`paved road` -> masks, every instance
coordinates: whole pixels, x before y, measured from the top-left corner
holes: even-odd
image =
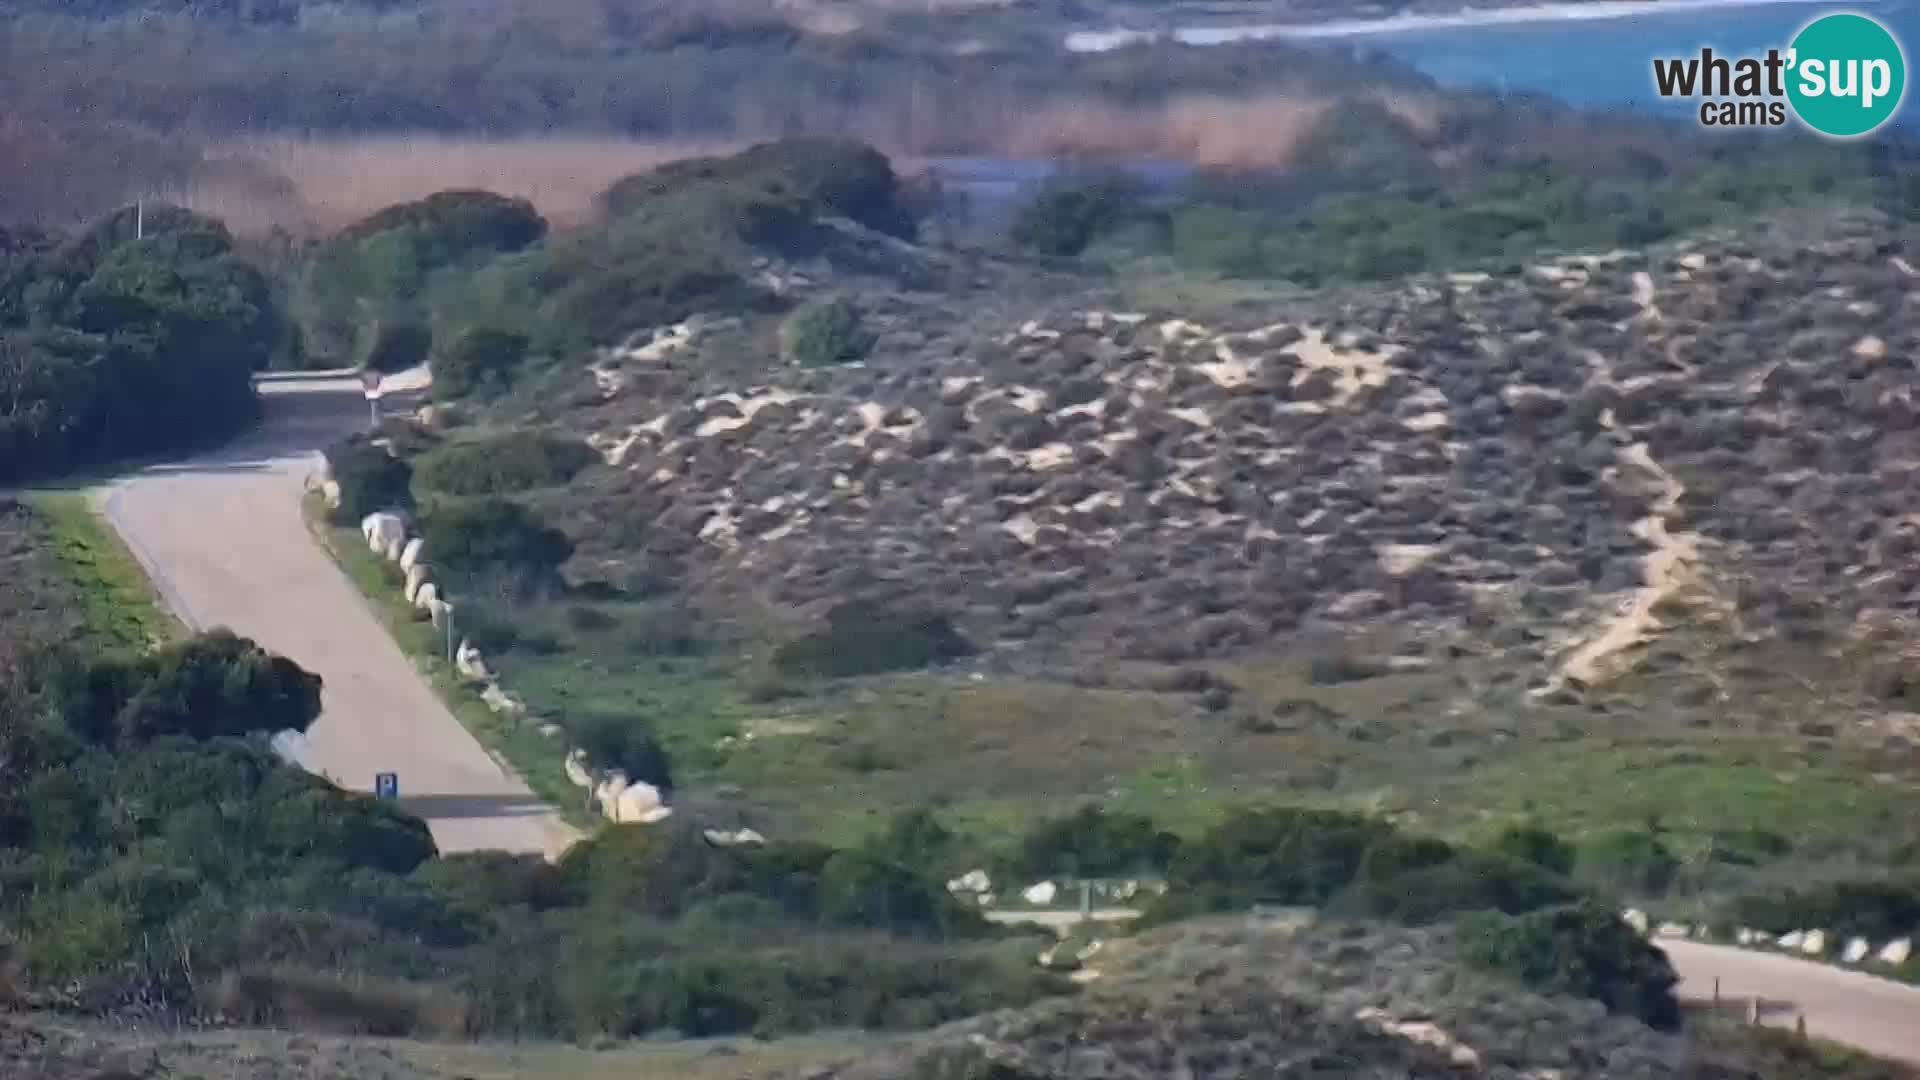
[[[1684,1000],[1706,1002],[1712,999],[1717,978],[1722,1001],[1740,1009],[1745,999],[1761,998],[1761,1021],[1772,1026],[1792,1028],[1798,1016],[1805,1015],[1809,1035],[1856,1048],[1886,1059],[1920,1065],[1920,988],[1791,956],[1688,941],[1657,939],[1682,979],[1677,991]],[[987,912],[988,919],[1005,924],[1034,923],[1063,933],[1082,920],[1079,911],[1031,911],[1004,909]],[[1138,916],[1138,910],[1127,908],[1101,908],[1092,913],[1099,921],[1124,921]]]
[[[1710,1000],[1718,977],[1722,999],[1761,997],[1763,1022],[1776,1026],[1792,1027],[1796,1017],[1804,1014],[1809,1035],[1860,1049],[1884,1058],[1920,1065],[1920,989],[1869,975],[1785,955],[1679,940],[1656,940],[1683,979],[1678,990],[1684,999]]]
[[[319,466],[318,449],[367,423],[367,407],[356,380],[332,376],[261,381],[265,418],[257,432],[220,451],[181,463],[148,468],[97,491],[97,500],[176,614],[194,628],[225,625],[323,676],[323,713],[310,730],[300,758],[350,789],[371,790],[377,771],[397,772],[402,802],[428,823],[442,852],[488,849],[555,854],[574,838],[571,830],[518,779],[501,768],[448,711],[383,628],[361,595],[310,536],[300,508],[307,477]]]

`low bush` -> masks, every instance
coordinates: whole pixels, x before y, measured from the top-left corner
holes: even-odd
[[[1609,1011],[1633,1016],[1662,1031],[1678,1029],[1682,1016],[1673,989],[1679,980],[1665,954],[1647,941],[1604,905],[1581,904],[1546,909],[1515,916],[1480,914],[1463,920],[1459,929],[1459,951],[1468,965],[1511,977],[1535,989],[1590,998],[1602,1002]]]
[[[581,440],[516,430],[502,435],[446,443],[422,455],[413,464],[414,479],[424,488],[452,495],[504,494],[563,484],[598,458],[595,452]]]
[[[773,664],[777,671],[790,675],[835,678],[914,669],[970,655],[976,650],[945,616],[931,612],[895,611],[864,604],[852,603],[841,605],[828,612],[826,629],[786,643],[774,651]]]
[[[1079,256],[1097,239],[1144,217],[1143,193],[1138,183],[1126,176],[1100,176],[1091,178],[1078,178],[1052,183],[1018,211],[1011,228],[1011,239],[1016,246],[1048,256]]]
[[[218,628],[147,655],[85,659],[69,656],[51,670],[48,694],[68,730],[86,741],[102,744],[179,735],[201,740],[283,730],[305,731],[320,712],[321,678],[286,658],[268,653],[252,641]]]
[[[781,327],[781,349],[786,362],[803,367],[825,367],[865,360],[875,343],[875,336],[862,325],[860,313],[849,299],[837,296],[812,300],[802,305],[789,316]]]
[[[1671,885],[1679,869],[1679,861],[1659,838],[1649,830],[1617,829],[1585,838],[1576,850],[1575,876],[1597,887],[1624,894],[1647,896],[1661,894]]]
[[[353,436],[327,449],[325,455],[333,479],[339,489],[339,503],[331,512],[332,521],[341,525],[357,525],[368,515],[379,511],[409,508],[413,503],[411,492],[412,467],[383,447],[362,436]]]
[[[516,571],[551,572],[572,555],[572,544],[565,534],[541,521],[535,513],[519,503],[502,497],[438,500],[423,507],[419,519],[421,534],[436,566],[460,572]]]
[[[365,367],[378,372],[395,372],[407,370],[427,362],[434,341],[431,329],[421,322],[408,318],[377,322],[370,330],[362,347],[357,350],[356,361]]]
[[[1723,921],[1778,934],[1799,930],[1823,929],[1844,937],[1860,936],[1876,942],[1920,933],[1920,877],[1911,876],[1887,880],[1831,882],[1778,894],[1759,894],[1740,897],[1727,904]]]
[[[529,348],[528,338],[522,334],[482,326],[463,331],[432,359],[433,393],[438,400],[456,399],[470,395],[496,394],[507,388],[515,379]]]
[[[574,745],[583,751],[593,768],[600,770],[621,770],[631,781],[648,783],[667,792],[673,788],[673,779],[668,755],[644,722],[635,717],[592,713],[568,719],[567,729]]]
[[[1556,874],[1567,875],[1573,873],[1576,856],[1574,849],[1556,834],[1538,826],[1520,825],[1506,828],[1497,835],[1490,846],[1493,851],[1510,858],[1534,864]]]
[[[1164,873],[1179,850],[1179,839],[1142,815],[1108,811],[1090,804],[1067,817],[1043,822],[1023,835],[1007,869],[1024,881],[1057,874],[1079,878],[1101,878]]]

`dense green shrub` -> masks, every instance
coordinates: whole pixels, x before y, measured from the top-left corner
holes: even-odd
[[[1574,849],[1552,831],[1533,825],[1516,825],[1503,829],[1490,844],[1494,851],[1510,858],[1535,864],[1556,874],[1567,875],[1573,872],[1576,857]]]
[[[476,394],[498,393],[512,383],[530,347],[526,335],[484,327],[478,327],[463,332],[432,359],[434,397],[445,400]]]
[[[493,256],[524,250],[544,237],[547,226],[528,202],[481,191],[447,191],[379,211],[333,236],[307,260],[294,290],[309,351],[322,358],[352,359],[380,370],[398,370],[424,361],[432,338],[425,319],[432,285],[446,274],[474,268]]]
[[[1357,878],[1370,850],[1398,840],[1392,826],[1375,819],[1331,811],[1281,808],[1236,812],[1195,839],[1183,844],[1169,869],[1170,895],[1205,896],[1205,907],[1217,910],[1249,906],[1258,902],[1317,905],[1326,902]]]
[[[331,512],[332,519],[340,525],[358,525],[367,515],[377,512],[411,507],[413,502],[411,491],[412,467],[380,445],[362,436],[352,436],[324,451],[330,472],[339,489],[339,503]]]
[[[881,231],[911,236],[915,224],[901,202],[898,180],[888,159],[870,146],[848,139],[808,137],[759,144],[731,157],[686,159],[618,181],[599,197],[603,215],[618,218],[688,189],[722,183],[746,200],[771,196],[790,201],[800,213],[842,216]]]
[[[430,328],[416,320],[406,317],[374,323],[365,346],[355,358],[363,367],[382,372],[394,372],[406,370],[427,362],[432,347],[433,337]]]
[[[544,572],[553,570],[572,555],[572,544],[565,534],[541,522],[535,513],[513,500],[494,497],[438,501],[424,506],[418,520],[426,549],[437,566],[468,573],[495,570]]]
[[[562,906],[568,898],[556,867],[540,855],[523,855],[496,851],[460,852],[425,862],[412,871],[412,880],[477,912],[519,906],[542,910]]]
[[[669,756],[645,723],[637,718],[600,714],[588,714],[570,720],[567,726],[573,745],[584,751],[593,768],[604,771],[617,769],[625,773],[629,780],[648,783],[664,790],[671,790],[673,782]]]
[[[1462,852],[1443,861],[1387,873],[1367,872],[1334,900],[1335,907],[1352,914],[1415,925],[1431,923],[1471,912],[1488,911],[1519,914],[1579,900],[1581,893],[1568,879],[1528,862],[1490,854]]]
[[[1658,836],[1647,830],[1619,829],[1601,833],[1584,839],[1577,848],[1575,867],[1576,876],[1597,886],[1630,894],[1653,895],[1663,892],[1670,886],[1679,868],[1679,862]]]
[[[1682,1016],[1673,989],[1678,980],[1665,954],[1628,926],[1612,910],[1594,903],[1544,909],[1515,917],[1484,914],[1465,919],[1460,928],[1460,953],[1467,964],[1512,977],[1539,990],[1577,995],[1598,1000],[1611,1011],[1637,1017],[1653,1027],[1668,1030],[1678,1028]]]
[[[1049,256],[1075,256],[1084,252],[1098,237],[1117,231],[1143,215],[1143,199],[1139,184],[1125,176],[1103,176],[1090,179],[1072,179],[1051,184],[1018,210],[1010,230],[1014,245]]]
[[[774,653],[773,663],[782,673],[819,677],[844,677],[918,668],[972,654],[975,649],[943,615],[927,612],[893,611],[858,603],[847,603],[828,611],[826,629],[781,645]]]
[[[145,235],[136,239],[132,209],[117,213],[51,249],[10,259],[0,267],[0,484],[133,454],[179,451],[203,446],[234,434],[258,414],[250,373],[268,367],[285,347],[289,334],[266,277],[232,253],[232,240],[220,224],[168,206],[145,211]]]
[[[503,494],[563,484],[598,458],[595,452],[583,441],[520,430],[500,435],[446,443],[420,456],[414,463],[414,477],[425,488],[453,495]]]
[[[1157,827],[1151,819],[1142,815],[1108,811],[1090,804],[1071,815],[1038,824],[1022,837],[1008,869],[1024,880],[1053,875],[1083,878],[1103,878],[1166,871],[1179,849],[1179,838]]]
[[[82,738],[103,744],[127,739],[144,740],[175,734],[201,740],[286,729],[304,732],[320,712],[321,679],[286,658],[266,652],[250,640],[218,628],[147,655],[128,657],[69,658],[53,672],[49,694],[66,727]]]
[[[825,367],[864,360],[873,348],[877,337],[863,326],[860,313],[853,303],[845,297],[834,296],[816,299],[803,304],[790,315],[781,327],[781,349],[786,362],[803,367]]]
[[[1823,929],[1842,936],[1861,936],[1877,942],[1920,932],[1920,876],[1900,879],[1831,882],[1778,894],[1761,894],[1739,897],[1727,905],[1724,921],[1781,935],[1794,930]]]

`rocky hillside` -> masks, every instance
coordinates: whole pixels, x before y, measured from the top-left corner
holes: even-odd
[[[1448,933],[1245,919],[1182,926],[1111,944],[1089,962],[1098,975],[1081,996],[951,1024],[909,1044],[830,1070],[808,1071],[806,1080],[941,1080],[963,1076],[1018,1080],[1275,1077],[1437,1078],[1473,1076],[1517,1080],[1866,1076],[1899,1076],[1883,1066],[1818,1058],[1795,1046],[1699,1019],[1682,1035],[1662,1035],[1630,1019],[1609,1016],[1593,1001],[1533,995],[1507,983],[1460,972],[1451,962],[1453,946]]]
[[[702,335],[682,328],[603,360],[594,371],[598,401],[572,415],[611,464],[570,496],[647,525],[582,537],[580,564],[590,574],[669,566],[707,591],[742,592],[805,612],[853,599],[942,604],[992,657],[1226,658],[1299,630],[1408,628],[1460,654],[1497,657],[1516,674],[1506,692],[1544,695],[1603,683],[1678,620],[1723,627],[1722,644],[1851,630],[1902,609],[1920,581],[1920,519],[1907,512],[1904,482],[1914,468],[1915,274],[1872,220],[1785,223],[1745,238],[1558,261],[1509,274],[1418,278],[1395,288],[1261,303],[1257,316],[1196,317],[1060,304],[985,341],[949,337],[878,350],[867,364],[727,388],[659,382],[660,369],[699,370]]]

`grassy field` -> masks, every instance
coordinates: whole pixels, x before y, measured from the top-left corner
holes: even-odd
[[[575,603],[515,611],[520,640],[489,658],[508,687],[545,718],[611,714],[646,724],[671,752],[681,801],[739,812],[763,831],[851,843],[903,808],[932,805],[955,827],[988,842],[1088,800],[1149,814],[1179,832],[1196,833],[1232,806],[1256,803],[1319,805],[1387,813],[1411,826],[1469,840],[1527,819],[1577,838],[1608,830],[1656,827],[1679,858],[1700,858],[1726,838],[1766,831],[1788,839],[1790,850],[1776,870],[1882,863],[1920,837],[1920,792],[1907,772],[1859,741],[1809,739],[1772,718],[1800,706],[1773,699],[1745,710],[1713,705],[1690,711],[1671,702],[1670,674],[1656,670],[1622,684],[1604,714],[1587,706],[1485,705],[1460,690],[1487,677],[1487,666],[1472,659],[1351,679],[1325,679],[1326,645],[1307,644],[1211,670],[1236,689],[1224,703],[1138,688],[1162,684],[1173,672],[1163,668],[1115,669],[1103,687],[1027,678],[923,672],[765,689],[754,657],[765,645],[716,640],[668,655],[651,650],[653,610],[644,605]]]
[[[34,492],[13,505],[0,522],[0,549],[8,552],[0,582],[0,621],[12,639],[43,644],[75,644],[89,649],[146,648],[178,637],[182,626],[164,610],[139,564],[82,493],[76,491]]]

